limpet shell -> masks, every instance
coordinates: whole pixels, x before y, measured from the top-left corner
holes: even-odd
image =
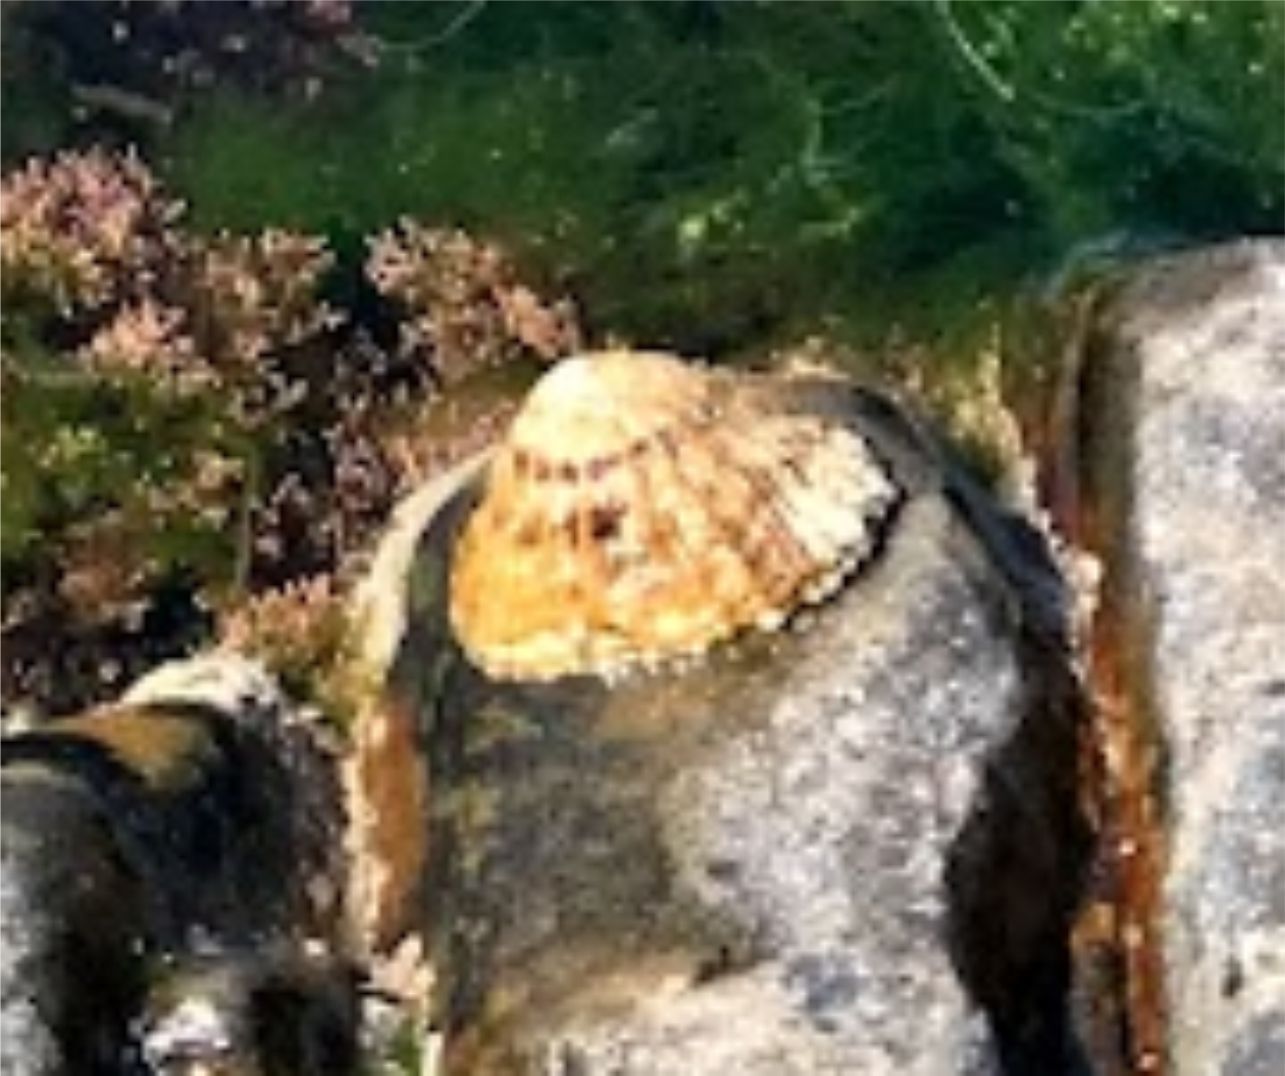
[[[534,681],[589,673],[610,676],[702,652],[746,628],[776,628],[801,606],[830,597],[872,551],[880,523],[893,508],[899,492],[840,407],[823,407],[788,378],[714,370],[658,353],[614,352],[585,354],[560,363],[533,388],[492,460],[479,503],[463,526],[453,557],[450,604],[454,633],[473,662],[494,677]]]

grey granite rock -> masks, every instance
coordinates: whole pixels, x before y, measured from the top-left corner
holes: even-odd
[[[74,780],[25,763],[6,766],[0,779],[4,810],[0,830],[0,1071],[6,1076],[59,1076],[64,1073],[112,1073],[122,1070],[125,1030],[129,1016],[141,999],[142,981],[135,948],[145,935],[146,903],[139,877],[125,861],[100,804]]]
[[[136,1027],[156,967],[194,948],[213,952],[230,973],[246,964],[240,955],[273,943],[287,951],[304,935],[318,935],[334,912],[313,881],[332,861],[338,800],[324,760],[289,726],[287,701],[258,664],[223,653],[163,665],[134,686],[118,704],[3,739],[0,797],[3,801],[0,891],[0,1013],[4,1034],[0,1068],[6,1076],[141,1072]],[[287,995],[290,1004],[276,1004],[274,1043],[286,1041],[307,1015],[302,987]],[[257,1015],[271,997],[257,988],[244,1004]],[[287,1052],[300,1053],[313,1040],[303,1027]],[[280,1071],[347,1071],[313,1065]]]
[[[1076,697],[1066,673],[1058,626],[1059,584],[1034,537],[950,476],[916,432],[881,401],[832,385],[824,389],[860,428],[895,478],[902,499],[875,561],[835,600],[774,634],[746,637],[681,670],[638,676],[613,685],[578,677],[541,685],[489,681],[459,653],[446,626],[443,597],[452,535],[471,504],[468,491],[447,502],[418,547],[407,636],[396,664],[419,678],[433,769],[429,923],[438,979],[438,1018],[447,1032],[446,1073],[769,1075],[1055,1072],[1074,1064],[1065,1020],[1066,930],[1087,848],[1075,792]]]
[[[1132,629],[1140,637],[1149,699],[1165,756],[1161,793],[1169,849],[1160,916],[1172,1071],[1183,1076],[1285,1071],[1285,674],[1285,242],[1259,240],[1163,259],[1136,277],[1102,315],[1097,379],[1101,401],[1124,445],[1099,455],[1097,477],[1117,515],[1118,547]]]
[[[152,1076],[195,1076],[206,1073],[253,1076],[352,1076],[358,1071],[358,1014],[356,980],[347,967],[324,956],[311,956],[293,947],[266,946],[250,951],[228,951],[189,955],[170,962],[153,977],[145,1013],[137,1022],[143,1057]]]

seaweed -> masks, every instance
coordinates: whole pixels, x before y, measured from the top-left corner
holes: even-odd
[[[0,393],[3,496],[4,697],[48,710],[83,705],[109,693],[148,661],[180,651],[213,631],[273,658],[293,683],[310,663],[320,670],[336,654],[333,582],[385,521],[393,499],[434,465],[416,435],[416,418],[441,385],[465,376],[471,368],[554,356],[579,338],[573,309],[541,300],[496,244],[430,229],[413,220],[375,239],[364,285],[335,284],[336,260],[322,239],[271,227],[252,234],[195,233],[138,155],[94,150],[33,159],[4,177],[0,231],[4,308]],[[356,301],[340,310],[325,297],[377,295],[382,286],[399,301],[376,317]],[[475,431],[494,434],[485,406],[454,437],[476,448]],[[279,629],[298,628],[293,649]]]
[[[204,223],[252,227],[274,218],[317,230],[365,233],[406,212],[499,235],[541,270],[569,283],[600,333],[699,350],[731,351],[832,313],[861,320],[893,293],[910,298],[934,286],[956,259],[994,272],[986,285],[1000,290],[1023,276],[1050,272],[1077,247],[1141,235],[1152,243],[1279,229],[1285,208],[1285,148],[1279,120],[1285,107],[1285,13],[1269,0],[1231,4],[1202,0],[1102,3],[932,2],[359,5],[355,13],[379,48],[379,64],[294,110],[228,88],[195,109],[168,142],[171,177]]]

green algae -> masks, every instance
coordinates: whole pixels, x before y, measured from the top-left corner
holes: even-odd
[[[1285,210],[1285,9],[1271,2],[980,3],[376,4],[364,10],[367,28],[385,44],[379,67],[336,82],[317,101],[292,108],[227,92],[200,103],[165,145],[172,181],[189,196],[198,223],[246,228],[270,222],[351,235],[367,232],[403,213],[462,224],[519,245],[535,261],[573,281],[600,330],[654,343],[722,351],[832,314],[861,320],[883,311],[888,294],[921,295],[954,260],[993,274],[972,279],[995,289],[1049,270],[1078,245],[1146,235],[1154,243],[1278,228]]]

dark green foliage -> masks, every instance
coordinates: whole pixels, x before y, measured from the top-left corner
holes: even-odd
[[[3,103],[4,122],[0,126],[0,145],[6,167],[29,155],[51,153],[63,145],[71,125],[71,107],[70,88],[61,72],[57,57],[46,44],[35,39],[10,15],[11,3],[3,9],[4,24],[0,36],[0,99]]]
[[[1005,0],[940,6],[944,26],[972,78],[971,94],[996,135],[993,146],[1022,176],[1058,240],[1073,240],[1109,227],[1160,227],[1196,234],[1278,229],[1285,207],[1285,7],[1273,2],[1223,3],[1216,0],[1149,0],[1139,3],[1059,3],[1034,5]]]
[[[921,0],[865,2],[412,2],[357,4],[357,26],[375,41],[379,64],[330,63],[317,98],[266,92],[272,78],[220,77],[208,91],[185,87],[173,126],[139,130],[202,226],[252,230],[268,225],[326,233],[341,250],[404,213],[496,237],[577,288],[597,329],[644,341],[719,352],[759,343],[765,331],[813,326],[827,314],[860,328],[959,278],[950,263],[987,267],[985,286],[1048,270],[1083,250],[1280,229],[1285,212],[1285,7],[1274,0]],[[29,95],[36,72],[19,66],[5,93]]]
[[[290,109],[227,91],[204,103],[168,146],[171,173],[204,223],[248,227],[270,222],[355,236],[406,212],[500,236],[576,283],[598,328],[645,340],[716,349],[746,344],[781,323],[805,324],[833,311],[862,320],[961,256],[1004,273],[1046,270],[1078,243],[1133,236],[1205,236],[1275,228],[1285,210],[1285,9],[1269,0],[1100,3],[965,2],[372,4],[358,11],[385,47],[378,70],[336,85],[312,105]]]
[[[251,440],[226,419],[227,400],[215,394],[182,399],[165,394],[146,378],[105,380],[76,367],[64,357],[31,350],[21,357],[11,352],[5,364],[0,449],[3,459],[3,557],[8,566],[24,559],[52,563],[69,551],[59,547],[69,528],[111,511],[131,522],[129,554],[140,568],[162,576],[166,565],[178,565],[216,587],[230,583],[234,558],[227,512],[202,516],[192,502],[171,500],[167,494],[193,482],[197,459],[208,453],[244,462],[252,451]]]

